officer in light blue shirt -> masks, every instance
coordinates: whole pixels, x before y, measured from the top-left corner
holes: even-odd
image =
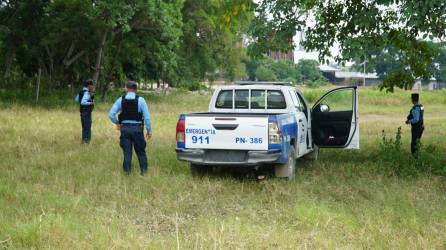
[[[121,132],[120,139],[120,145],[123,151],[124,156],[123,165],[124,172],[128,175],[131,171],[131,164],[133,147],[137,155],[140,167],[140,173],[143,177],[148,169],[147,157],[145,149],[146,147],[146,141],[144,137],[144,125],[146,130],[146,139],[150,140],[152,136],[152,130],[149,110],[146,102],[143,97],[140,97],[136,94],[137,90],[137,83],[133,81],[129,81],[126,86],[126,94],[116,100],[109,112],[109,117],[112,123],[114,123]],[[119,113],[118,118],[115,116]]]
[[[411,143],[411,152],[415,157],[417,156],[418,146],[424,130],[424,109],[423,105],[419,103],[419,94],[414,92],[411,96],[412,102],[414,106],[412,108],[409,113],[406,120],[406,124],[410,124],[411,126],[411,136],[412,134]]]
[[[92,113],[94,106],[94,98],[93,91],[94,87],[93,80],[88,79],[83,82],[83,87],[75,98],[75,101],[79,103],[80,107],[80,111],[82,130],[82,143],[89,144],[91,140]]]

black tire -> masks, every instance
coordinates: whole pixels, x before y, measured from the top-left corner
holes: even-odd
[[[209,171],[208,166],[202,165],[198,165],[191,163],[190,166],[191,173],[193,177],[202,177],[206,175]]]
[[[314,145],[313,151],[310,153],[304,156],[305,161],[306,160],[317,161],[319,157],[319,151],[320,151],[319,147],[315,146]]]
[[[275,173],[276,173],[276,177],[285,178],[290,181],[294,179],[296,174],[296,164],[295,151],[294,146],[290,146],[290,148],[288,152],[288,158],[287,163],[276,166]]]

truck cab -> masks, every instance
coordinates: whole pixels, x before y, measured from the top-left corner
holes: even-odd
[[[211,99],[208,112],[187,114],[180,115],[176,131],[177,145],[176,150],[178,159],[190,162],[193,171],[203,170],[212,166],[256,167],[264,165],[274,166],[277,177],[294,178],[296,158],[304,157],[317,159],[319,148],[342,148],[359,149],[359,141],[358,93],[356,87],[344,87],[331,90],[326,93],[311,107],[299,90],[290,84],[278,82],[241,82],[235,85],[219,87],[215,91]]]

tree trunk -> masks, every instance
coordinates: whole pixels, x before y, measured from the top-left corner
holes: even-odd
[[[63,61],[65,62],[63,62],[66,68],[70,67],[70,65],[80,58],[80,57],[86,53],[86,52],[87,51],[83,50],[81,51],[71,58],[66,60]]]
[[[106,41],[108,33],[108,30],[107,30],[103,33],[100,46],[98,50],[97,59],[96,57],[95,71],[93,76],[94,86],[96,87],[99,77],[100,73],[102,56]]]
[[[107,95],[107,93],[109,89],[109,84],[107,83],[108,84],[103,84],[101,90],[101,100],[105,100],[105,99]]]
[[[41,74],[41,67],[39,67],[38,72],[37,80],[36,95],[36,103],[38,103],[40,91]]]
[[[160,79],[158,77],[157,82],[157,89],[161,88],[160,87]]]
[[[53,51],[48,48],[48,46],[45,46],[45,49],[47,53],[49,60],[49,79],[50,83],[52,81],[52,77],[54,72],[54,66]]]
[[[6,78],[8,78],[10,73],[12,64],[14,57],[14,52],[11,52],[7,58],[5,71],[4,76]]]

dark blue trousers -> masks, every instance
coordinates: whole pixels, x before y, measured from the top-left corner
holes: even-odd
[[[80,111],[82,130],[82,141],[85,143],[90,143],[91,139],[91,135],[92,117],[92,111],[90,110],[82,110]]]
[[[121,128],[120,145],[123,151],[124,157],[123,164],[123,168],[126,173],[130,173],[131,169],[132,153],[134,148],[138,158],[141,173],[143,174],[147,172],[148,166],[146,153],[145,148],[146,150],[146,143],[143,130],[143,125],[136,125],[124,124]]]
[[[422,136],[424,130],[424,126],[412,126],[411,129],[411,152],[414,156],[417,153],[418,149],[418,145]]]

